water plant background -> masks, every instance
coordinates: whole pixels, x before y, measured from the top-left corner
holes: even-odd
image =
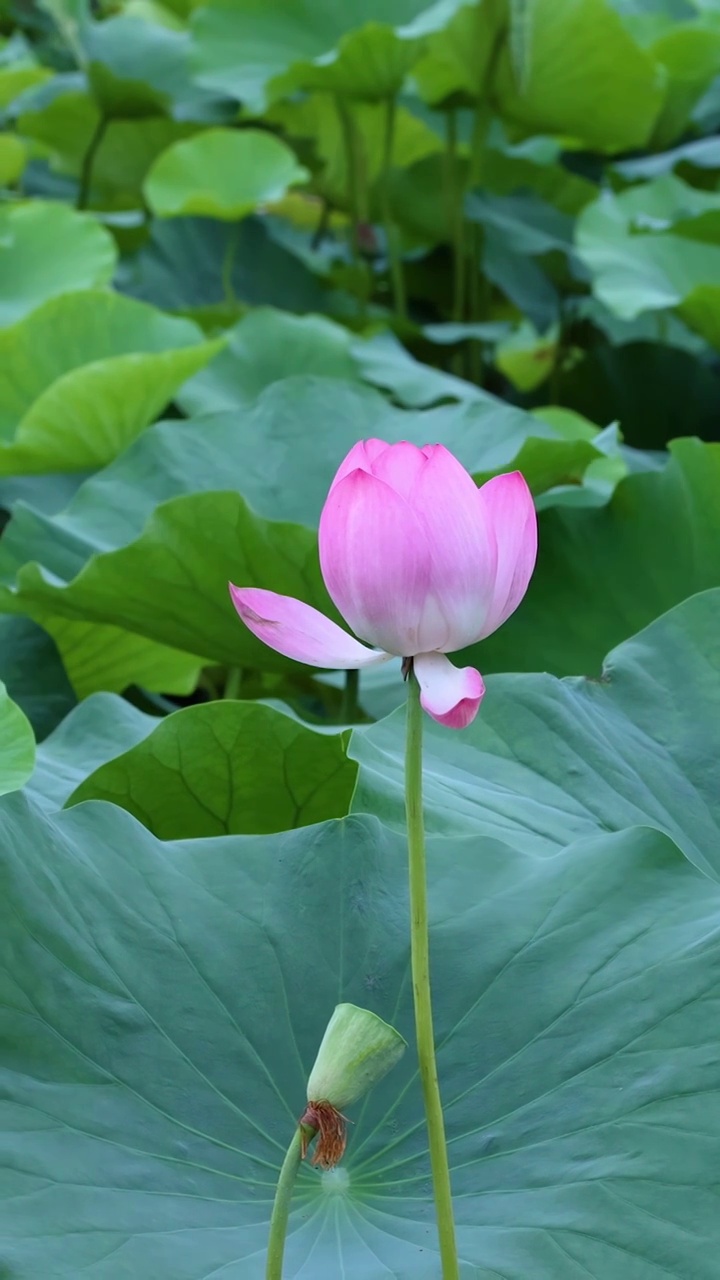
[[[338,1002],[372,1009],[412,1042],[403,807],[404,689],[397,659],[349,678],[275,653],[239,624],[226,582],[292,595],[342,624],[320,574],[317,523],[338,462],[362,439],[445,445],[478,481],[519,470],[538,509],[539,559],[526,597],[503,627],[452,659],[482,672],[487,691],[474,722],[460,732],[425,718],[425,794],[436,1029],[463,1280],[715,1278],[717,1093],[719,636],[720,14],[712,0],[328,3],[259,5],[250,1],[0,4],[0,507],[0,785],[3,1052],[1,1266],[15,1280],[85,1275],[94,1280],[254,1280],[262,1276],[274,1186],[323,1032]],[[412,1050],[350,1113],[348,1152],[334,1171],[302,1168],[285,1262],[291,1280],[436,1280],[439,1266],[417,1064]]]

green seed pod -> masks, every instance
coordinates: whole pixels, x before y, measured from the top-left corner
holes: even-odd
[[[372,1012],[347,1003],[336,1006],[326,1030],[308,1081],[307,1092],[308,1102],[328,1101],[335,1109],[341,1110],[363,1095],[384,1077],[399,1060],[407,1047],[404,1038],[393,1028]]]

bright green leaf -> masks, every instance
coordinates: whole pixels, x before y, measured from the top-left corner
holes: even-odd
[[[0,111],[5,111],[18,97],[29,89],[42,84],[52,78],[53,73],[49,68],[38,66],[26,66],[12,65],[0,68]]]
[[[20,323],[0,334],[0,436],[0,472],[76,471],[105,465],[147,426],[169,402],[179,386],[221,350],[221,342],[201,342],[201,332],[189,321],[168,317],[151,308],[115,293],[97,292],[70,294],[50,301]]]
[[[113,237],[89,215],[80,213],[62,204],[36,200],[0,209],[0,327],[12,324],[47,300],[61,294],[107,284],[113,275],[117,254]]]
[[[5,187],[14,186],[22,174],[28,159],[26,148],[21,139],[11,134],[0,135],[0,186]]]
[[[13,700],[27,717],[38,741],[45,737],[73,707],[77,701],[57,649],[48,633],[25,617],[0,616],[0,677]]]
[[[528,16],[526,77],[522,90],[517,87],[510,50],[506,46],[500,63],[496,87],[501,112],[526,131],[567,134],[594,149],[614,151],[640,147],[647,141],[663,99],[660,82],[653,59],[634,42],[607,0],[534,0]]]
[[[35,739],[32,727],[26,715],[8,694],[5,685],[0,681],[0,795],[20,789],[25,783],[32,772],[35,756]]]
[[[92,799],[105,799],[128,810],[160,839],[283,831],[347,813],[357,770],[346,757],[342,735],[322,735],[273,708],[249,702],[222,701],[188,707],[167,717],[143,740],[123,755],[119,754],[90,775],[70,797],[70,805]]]
[[[423,36],[440,28],[467,0],[444,0],[434,4],[421,0],[334,0],[275,0],[271,11],[262,0],[213,0],[196,11],[193,22],[197,82],[239,99],[252,112],[259,114],[272,102],[300,88],[324,90],[363,100],[380,100],[397,93],[422,48]]]
[[[136,684],[151,692],[182,696],[193,694],[202,665],[200,658],[114,626],[76,620],[61,616],[41,606],[31,611],[55,642],[69,679],[79,699],[100,691],[121,692]]]
[[[301,374],[351,379],[356,373],[356,366],[350,354],[352,334],[326,317],[312,315],[299,317],[269,308],[257,308],[248,313],[230,332],[227,347],[183,388],[178,397],[179,402],[188,413],[205,413],[236,409],[253,401],[266,387],[282,378]]]
[[[174,144],[159,156],[150,170],[145,183],[145,194],[151,208],[159,216],[204,215],[235,221],[255,210],[258,206],[281,198],[291,186],[307,179],[307,171],[298,165],[292,151],[282,142],[269,133],[258,130],[215,129],[205,131]]]
[[[653,150],[668,146],[682,134],[688,123],[694,107],[715,77],[720,73],[720,30],[695,22],[669,24],[667,30],[649,48],[665,73],[666,81],[663,105],[654,127],[650,144]]]

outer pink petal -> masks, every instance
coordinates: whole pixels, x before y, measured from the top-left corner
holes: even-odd
[[[431,595],[445,621],[445,633],[439,640],[419,645],[421,651],[439,649],[446,652],[462,648],[476,639],[491,603],[497,568],[497,545],[485,510],[479,502],[479,491],[471,476],[444,446],[426,446],[427,464],[418,477],[413,490],[412,504],[425,528],[432,555]]]
[[[343,479],[357,469],[371,472],[373,463],[376,457],[390,447],[386,442],[376,438],[371,438],[367,440],[357,442],[351,449],[339,467],[330,487],[330,492]]]
[[[321,568],[329,594],[355,633],[382,649],[399,656],[411,655],[428,646],[419,644],[419,625],[427,602],[431,560],[424,531],[411,506],[390,487],[367,472],[356,469],[333,487],[324,506],[319,525],[319,548]]]
[[[294,598],[257,588],[239,588],[229,583],[230,596],[240,617],[252,633],[274,650],[286,656],[309,665],[326,668],[355,669],[378,664],[388,660],[391,655],[366,648],[316,609]]]
[[[452,728],[465,728],[474,719],[485,692],[485,687],[480,673],[472,667],[457,669],[443,653],[425,653],[415,656],[413,666],[421,691],[421,704],[424,710],[440,723]]]
[[[497,549],[497,568],[491,602],[484,623],[476,638],[484,638],[496,630],[515,610],[525,594],[535,565],[537,553],[537,519],[530,490],[522,474],[518,471],[494,477],[479,489],[480,504],[494,532]]]

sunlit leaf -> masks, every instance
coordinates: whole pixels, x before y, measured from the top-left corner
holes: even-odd
[[[115,269],[117,253],[112,236],[92,218],[59,203],[34,201],[0,209],[0,326],[13,324],[46,300],[61,294],[107,284]]]
[[[201,342],[201,332],[189,321],[167,317],[145,305],[109,292],[78,292],[51,300],[24,320],[0,334],[0,469],[7,474],[18,472],[77,471],[103,465],[117,455],[168,404],[177,388],[221,350],[222,342]]]
[[[243,217],[261,205],[281,198],[290,186],[301,182],[308,176],[287,146],[271,134],[258,130],[237,131],[217,129],[199,133],[189,139],[176,142],[157,158],[145,181],[145,195],[153,211],[160,216],[203,215],[234,221]]]
[[[164,719],[144,739],[123,754],[118,753],[84,780],[69,798],[72,805],[90,799],[105,799],[128,810],[161,839],[281,831],[346,814],[355,782],[356,768],[345,756],[343,736],[319,734],[269,706],[229,700],[188,707]]]

